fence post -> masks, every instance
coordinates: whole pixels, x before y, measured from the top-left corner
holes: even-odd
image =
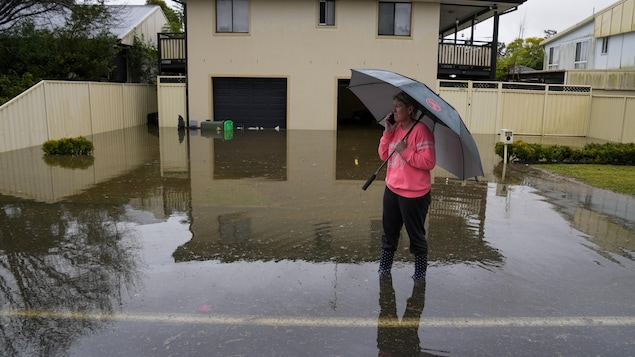
[[[545,121],[547,114],[548,100],[549,88],[549,84],[544,85],[544,92],[545,90],[544,96],[543,111],[541,121],[541,127],[540,129],[541,137],[544,137],[545,133]]]

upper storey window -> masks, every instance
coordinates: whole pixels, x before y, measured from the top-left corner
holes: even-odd
[[[410,36],[411,30],[411,22],[412,4],[404,2],[379,2],[378,29],[378,35],[397,36]]]
[[[221,33],[249,33],[249,0],[216,0],[216,32]]]
[[[335,26],[335,0],[319,0],[319,22],[318,22],[320,26]]]

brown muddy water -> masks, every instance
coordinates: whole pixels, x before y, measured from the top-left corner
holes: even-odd
[[[360,188],[381,163],[376,153],[381,127],[347,127],[335,132],[307,131],[235,131],[231,134],[170,129],[135,128],[91,137],[96,149],[92,160],[43,159],[40,147],[0,154],[0,350],[3,356],[553,356],[635,356],[635,204],[633,197],[615,194],[518,165],[503,165],[493,152],[498,136],[476,136],[486,175],[478,181],[459,182],[440,169],[434,170],[433,202],[428,219],[430,262],[426,283],[414,284],[407,240],[403,238],[391,279],[379,281],[377,274],[381,229],[381,197],[384,187],[381,175],[366,192]],[[584,139],[527,138],[531,141],[579,145]]]

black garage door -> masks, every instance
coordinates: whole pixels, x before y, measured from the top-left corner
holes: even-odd
[[[275,127],[286,128],[287,92],[287,78],[251,78],[221,77],[223,78],[212,78],[213,92],[214,119],[217,121],[232,120],[235,126],[256,127],[262,127],[266,129],[271,129]]]

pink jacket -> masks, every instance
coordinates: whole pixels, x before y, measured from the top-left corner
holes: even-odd
[[[419,122],[407,138],[407,148],[401,153],[395,152],[387,163],[386,181],[386,186],[395,193],[403,197],[412,198],[424,196],[430,191],[431,183],[430,171],[435,167],[436,161],[435,142],[433,134],[425,124]],[[384,132],[380,140],[378,151],[381,160],[386,160],[393,151],[397,143],[403,139],[408,130],[401,129],[401,125],[397,125],[392,133]]]

